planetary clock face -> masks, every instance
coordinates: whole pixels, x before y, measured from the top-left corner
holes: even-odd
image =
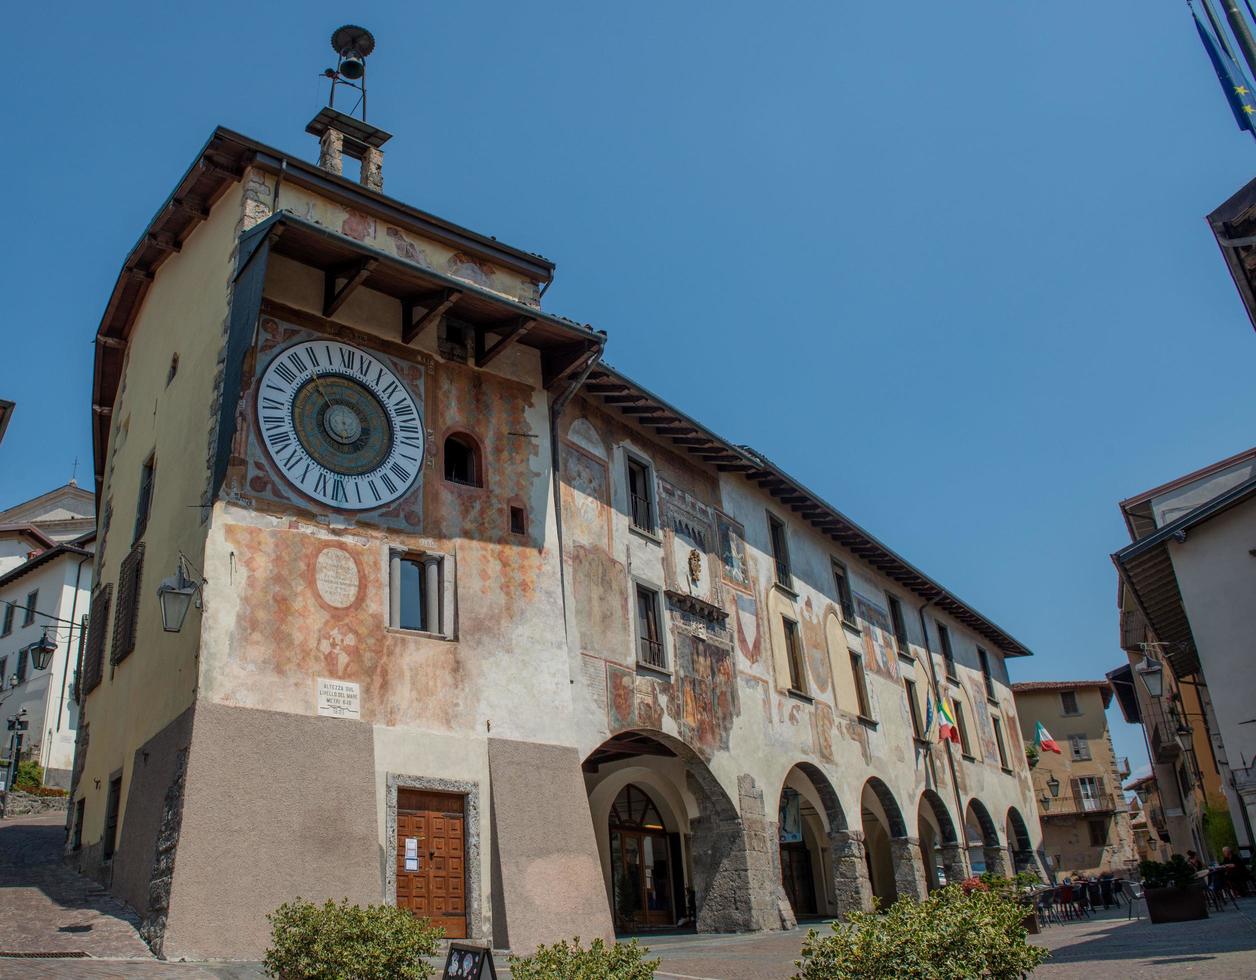
[[[375,356],[333,339],[297,343],[274,356],[261,379],[257,403],[258,423],[267,451],[282,475],[303,493],[332,507],[357,510],[383,506],[403,496],[418,478],[424,452],[424,427],[418,407],[407,387]]]

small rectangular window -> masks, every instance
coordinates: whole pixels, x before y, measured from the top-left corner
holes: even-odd
[[[648,666],[662,670],[668,669],[660,625],[659,598],[658,592],[638,583],[636,591],[637,599],[638,653],[641,662]]]
[[[1005,770],[1009,768],[1007,752],[1005,744],[1001,719],[995,717],[992,719],[996,745],[998,751],[1000,766]]]
[[[935,620],[939,636],[941,650],[945,665],[946,675],[949,679],[955,679],[957,675],[954,653],[948,628]]]
[[[29,626],[33,624],[35,619],[38,589],[29,593],[26,598],[22,626]]]
[[[119,570],[117,598],[114,614],[113,642],[110,662],[117,665],[135,649],[141,591],[142,570],[145,545],[142,541],[135,545],[122,562]]]
[[[509,518],[510,530],[512,534],[521,535],[526,534],[526,512],[524,507],[517,505],[511,505],[509,508]]]
[[[627,456],[627,475],[631,522],[634,527],[653,534],[656,529],[651,475],[649,465],[634,456]]]
[[[445,571],[443,556],[430,554],[393,554],[391,558],[389,606],[389,625],[393,628],[445,635],[447,625],[451,620],[443,610]]]
[[[8,664],[7,657],[0,658],[0,691],[7,685],[7,670]]]
[[[910,657],[910,653],[907,630],[902,607],[900,600],[896,597],[887,593],[890,615],[898,655],[905,657]]]
[[[0,631],[0,635],[7,636],[12,632],[16,605],[11,602],[6,602],[3,617],[3,627]]]
[[[978,653],[981,670],[983,677],[987,698],[991,700],[995,700],[995,692],[989,656],[987,652],[982,648],[978,647]]]
[[[862,655],[850,650],[851,669],[858,703],[858,713],[861,718],[871,719],[870,703],[867,689],[866,678]]]
[[[961,745],[961,751],[964,756],[972,758],[972,751],[963,708],[963,704],[960,701],[956,700],[951,702],[960,739]]]
[[[133,543],[142,537],[146,528],[150,514],[155,478],[155,454],[151,454],[142,466],[137,505],[135,526],[133,536]]]
[[[1107,845],[1108,839],[1108,829],[1106,820],[1092,820],[1088,821],[1090,845],[1093,847],[1102,847]]]
[[[920,714],[915,681],[906,678],[904,682],[908,703],[911,724],[914,737],[921,740],[924,738],[923,727]]]
[[[847,570],[843,564],[833,559],[832,565],[837,595],[840,607],[843,622],[852,626],[856,624],[856,618]]]
[[[797,623],[787,617],[782,617],[783,622],[791,690],[801,693],[806,692],[802,660],[801,642]]]
[[[103,856],[105,860],[110,859],[116,851],[117,837],[117,828],[120,804],[121,786],[121,774],[110,780],[109,785],[106,806],[106,821],[104,835],[102,842]]]
[[[1081,713],[1078,702],[1076,692],[1070,690],[1060,692],[1062,714],[1066,715],[1077,715]]]
[[[18,650],[16,672],[16,677],[19,684],[25,681],[27,677],[28,659],[29,655],[26,649]]]
[[[1069,738],[1071,757],[1073,761],[1085,761],[1091,759],[1091,754],[1087,737],[1084,735],[1070,735]]]
[[[770,543],[774,564],[776,581],[788,588],[792,588],[792,581],[786,529],[784,522],[775,516],[769,513],[768,518],[770,537]]]

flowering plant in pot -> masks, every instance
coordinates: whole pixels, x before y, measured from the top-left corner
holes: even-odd
[[[1174,855],[1169,862],[1141,861],[1139,867],[1149,917],[1152,923],[1187,921],[1208,917],[1203,881],[1197,878],[1195,871],[1181,855]]]

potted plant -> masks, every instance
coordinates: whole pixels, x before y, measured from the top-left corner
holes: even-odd
[[[1149,918],[1153,924],[1203,919],[1208,917],[1205,897],[1204,882],[1196,877],[1195,871],[1181,855],[1174,855],[1169,862],[1143,860],[1139,866]]]
[[[1040,759],[1040,753],[1038,749],[1035,745],[1030,744],[1025,746],[1025,753],[1028,767],[1032,769],[1037,765]]]

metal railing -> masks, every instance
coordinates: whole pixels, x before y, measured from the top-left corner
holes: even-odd
[[[1103,814],[1112,812],[1118,809],[1118,803],[1115,795],[1107,792],[1089,796],[1065,794],[1057,798],[1051,798],[1049,803],[1041,803],[1041,814],[1045,817],[1065,815],[1071,816],[1081,814]]]

